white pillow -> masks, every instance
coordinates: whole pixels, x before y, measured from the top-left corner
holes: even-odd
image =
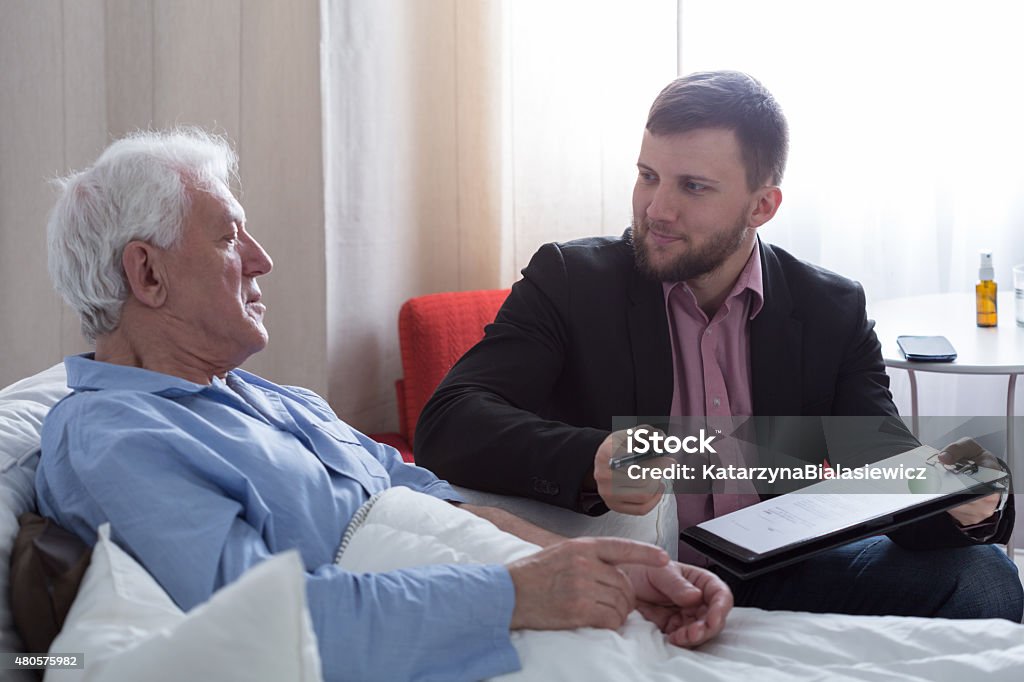
[[[17,517],[24,512],[35,511],[34,473],[38,462],[42,423],[50,408],[68,393],[65,370],[62,363],[0,390],[0,651],[24,652],[25,648],[14,629],[9,597],[10,593],[9,577],[10,555],[18,528]],[[11,679],[33,679],[17,677],[21,671],[7,671]]]
[[[306,603],[303,569],[297,553],[292,551],[271,558],[247,572],[239,580],[216,593],[211,600],[184,615],[149,574],[109,538],[109,523],[101,526],[91,562],[63,628],[50,649],[54,654],[84,653],[84,669],[49,671],[46,680],[178,682],[182,680],[321,681],[321,668],[316,639]]]

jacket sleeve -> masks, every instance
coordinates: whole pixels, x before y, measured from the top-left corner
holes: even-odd
[[[571,291],[563,254],[555,244],[546,244],[535,254],[492,324],[487,327],[485,337],[456,363],[423,409],[416,429],[414,449],[417,462],[459,486],[531,498],[570,509],[580,509],[582,483],[592,472],[594,454],[608,431],[571,425],[542,417],[564,365],[571,341]]]

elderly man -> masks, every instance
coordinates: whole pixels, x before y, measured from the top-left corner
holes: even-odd
[[[53,409],[45,423],[37,486],[40,510],[91,543],[100,524],[110,521],[114,539],[144,565],[183,609],[192,608],[270,554],[297,548],[307,569],[307,593],[326,678],[409,679],[427,675],[476,679],[515,670],[519,661],[509,639],[509,629],[617,628],[635,606],[680,646],[697,645],[718,633],[733,602],[728,588],[710,572],[674,563],[658,548],[622,539],[563,540],[506,514],[481,508],[471,510],[545,549],[507,565],[431,566],[379,574],[350,574],[331,563],[348,523],[371,495],[396,484],[457,503],[452,488],[424,469],[404,464],[393,449],[377,444],[338,420],[324,400],[305,389],[280,386],[236,368],[268,343],[258,278],[272,270],[272,259],[247,230],[243,209],[227,189],[237,158],[224,141],[193,129],[162,134],[143,133],[112,144],[92,167],[67,178],[49,223],[50,270],[57,289],[81,318],[84,334],[95,343],[95,353],[66,359],[70,395]]]

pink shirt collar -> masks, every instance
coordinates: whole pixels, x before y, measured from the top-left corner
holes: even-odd
[[[760,256],[760,246],[758,238],[744,267],[738,276],[730,292],[723,303],[723,307],[738,298],[748,289],[751,293],[749,320],[753,320],[762,310],[764,301],[762,268]],[[663,282],[663,290],[667,301],[671,291],[678,286],[684,287],[692,297],[693,293],[685,282]]]

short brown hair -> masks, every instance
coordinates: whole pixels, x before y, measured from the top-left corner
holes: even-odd
[[[744,73],[733,71],[696,72],[677,79],[662,90],[651,107],[646,126],[652,135],[668,135],[706,128],[731,129],[737,136],[745,165],[749,189],[754,190],[766,183],[777,185],[781,183],[788,152],[788,125],[780,107],[774,97],[759,81]]]

